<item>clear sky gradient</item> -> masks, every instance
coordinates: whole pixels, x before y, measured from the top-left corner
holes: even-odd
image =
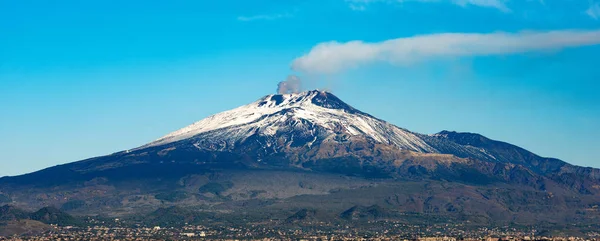
[[[68,0],[56,1],[0,0],[0,176],[21,174],[60,164],[137,147],[210,115],[248,103],[275,91],[276,84],[290,74],[299,74],[304,80],[306,88],[328,88],[346,102],[366,112],[412,131],[430,134],[445,130],[480,133],[491,138],[519,145],[542,156],[556,157],[577,165],[600,167],[597,151],[600,147],[600,67],[600,4],[587,0],[465,0],[413,1],[359,0],[288,0],[154,1]],[[528,33],[542,33],[541,38],[529,37]],[[559,31],[550,38],[543,34]],[[426,41],[414,36],[428,36]]]

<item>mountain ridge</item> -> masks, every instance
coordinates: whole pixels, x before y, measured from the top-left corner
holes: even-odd
[[[291,121],[293,125],[312,124],[319,125],[329,131],[344,132],[354,135],[359,134],[365,134],[383,143],[387,137],[373,130],[374,128],[387,129],[396,138],[390,141],[401,147],[419,151],[425,150],[433,151],[414,136],[412,132],[388,123],[358,110],[343,102],[331,93],[322,91],[307,91],[302,93],[268,95],[250,104],[217,114],[208,117],[191,125],[171,133],[139,148],[144,148],[171,143],[176,141],[185,140],[201,134],[209,135],[229,127],[234,130],[224,133],[230,136],[235,136],[234,142],[241,138],[254,134],[253,131],[258,131],[269,136],[277,132],[276,128],[268,128],[280,124],[288,125],[284,121]],[[235,129],[246,124],[250,127]]]
[[[429,135],[412,132],[371,116],[348,105],[331,93],[316,90],[290,94],[267,95],[250,104],[210,116],[189,126],[183,128],[138,148],[49,168],[61,171],[61,176],[66,177],[72,176],[70,164],[82,164],[109,157],[130,156],[146,149],[163,148],[157,155],[164,155],[183,145],[187,148],[194,148],[201,152],[217,151],[226,155],[228,151],[237,148],[260,148],[255,145],[261,145],[263,150],[257,151],[264,156],[287,151],[304,151],[311,158],[324,155],[334,157],[340,153],[350,155],[360,149],[377,148],[378,153],[393,159],[396,155],[389,152],[404,151],[437,154],[446,154],[462,158],[470,158],[493,163],[504,163],[522,165],[541,175],[552,173],[585,173],[595,179],[600,176],[598,169],[578,167],[557,159],[541,157],[515,145],[490,139],[479,134],[444,131]],[[314,153],[312,146],[316,141],[320,150],[330,146],[351,144],[350,150],[325,150],[330,154]],[[300,157],[295,157],[297,162],[303,162]],[[333,114],[323,113],[332,109]],[[281,129],[286,133],[278,134]],[[406,153],[399,156],[406,157]]]
[[[347,104],[329,92],[309,91],[300,93],[281,95],[268,95],[250,104],[213,115],[137,148],[49,168],[21,176],[0,178],[0,192],[18,205],[36,207],[63,205],[67,202],[84,204],[73,207],[68,211],[83,214],[110,212],[115,216],[140,210],[151,211],[166,204],[191,207],[203,212],[221,210],[236,211],[281,209],[289,217],[289,207],[311,210],[300,215],[314,217],[320,213],[313,204],[333,199],[338,205],[329,208],[342,212],[352,207],[376,207],[400,213],[437,210],[437,214],[463,218],[484,216],[489,218],[516,219],[529,222],[548,221],[549,217],[542,214],[550,209],[559,210],[564,220],[600,220],[600,215],[596,207],[600,202],[600,169],[578,167],[557,159],[541,157],[515,145],[490,139],[479,134],[444,131],[429,135],[412,132],[374,117]],[[368,200],[355,196],[356,192],[375,197]],[[214,192],[202,191],[208,187],[224,187]],[[448,190],[439,186],[463,187]]]

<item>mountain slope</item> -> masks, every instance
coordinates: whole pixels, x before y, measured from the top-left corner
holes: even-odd
[[[249,211],[282,210],[284,220],[294,210],[301,208],[312,211],[298,213],[312,220],[319,216],[315,204],[334,200],[329,209],[343,212],[352,207],[383,207],[390,211],[402,211],[461,217],[483,217],[487,220],[549,221],[550,216],[541,214],[550,210],[563,212],[562,221],[600,220],[597,207],[600,203],[600,173],[598,169],[578,167],[556,159],[541,157],[514,145],[492,140],[477,134],[449,132],[427,135],[411,132],[359,111],[328,92],[309,91],[295,94],[268,95],[250,104],[209,117],[135,149],[58,166],[25,175],[0,179],[0,192],[18,205],[30,207],[59,206],[69,202],[85,203],[85,208],[75,209],[82,214],[110,213],[116,216],[142,211],[148,213],[167,204],[195,207],[203,211]],[[365,210],[355,208],[351,213],[369,219],[379,217],[359,214]],[[222,187],[215,191],[207,191],[207,187]]]
[[[495,141],[478,134],[468,133],[460,133],[448,131],[443,131],[434,135],[427,136],[426,141],[429,145],[437,146],[441,152],[462,157],[471,157],[475,156],[481,159],[493,162],[510,163],[525,166],[539,173],[546,173],[559,171],[561,167],[568,164],[557,159],[547,158],[543,158],[517,146],[498,141]],[[450,142],[457,145],[447,145]]]
[[[558,159],[541,157],[522,148],[508,143],[492,140],[481,135],[470,133],[460,133],[448,131],[443,131],[434,135],[420,135],[428,144],[443,153],[453,155],[458,157],[471,158],[494,163],[504,163],[522,166],[538,174],[568,186],[582,193],[600,193],[600,188],[598,184],[600,181],[600,169],[580,167],[572,165]]]
[[[275,95],[266,96],[255,102],[235,109],[214,115],[165,136],[141,148],[163,145],[183,140],[196,139],[205,141],[209,139],[221,141],[224,146],[230,147],[255,135],[264,136],[276,136],[282,132],[293,132],[297,136],[292,136],[290,141],[292,145],[297,142],[311,144],[315,141],[338,141],[335,137],[344,136],[362,136],[372,139],[378,143],[391,144],[403,149],[419,152],[437,152],[415,134],[375,118],[365,113],[361,112],[346,104],[330,93],[317,91],[310,91],[297,94]],[[276,143],[262,143],[268,146]]]
[[[257,169],[290,169],[304,171],[329,172],[370,177],[423,178],[484,183],[499,181],[545,187],[544,180],[549,179],[586,193],[596,193],[599,174],[598,170],[576,167],[556,159],[543,158],[516,146],[492,140],[477,134],[450,132],[446,131],[433,135],[423,135],[400,128],[355,109],[328,92],[309,91],[295,94],[268,95],[251,104],[214,115],[174,132],[146,145],[127,151],[55,167],[19,177],[0,179],[0,183],[51,185],[85,181],[100,177],[112,180],[136,179],[156,176],[175,177],[217,169],[246,168]]]

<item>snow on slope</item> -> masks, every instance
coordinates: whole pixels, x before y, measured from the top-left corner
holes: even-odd
[[[186,127],[171,133],[157,140],[142,147],[142,148],[167,144],[195,137],[223,140],[229,143],[236,143],[256,133],[267,136],[275,134],[279,128],[285,125],[292,125],[296,128],[311,128],[307,123],[323,127],[331,136],[341,131],[354,136],[359,135],[364,135],[378,142],[395,145],[400,148],[420,152],[438,152],[434,148],[425,143],[422,139],[413,133],[372,117],[349,106],[328,92],[313,91],[281,95],[268,95],[253,103],[211,116]]]

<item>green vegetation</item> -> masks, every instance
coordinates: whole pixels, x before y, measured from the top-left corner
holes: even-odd
[[[29,217],[29,213],[27,213],[27,212],[8,205],[3,205],[5,206],[0,207],[0,221],[11,221],[15,220],[26,219]]]
[[[375,220],[386,217],[391,215],[385,210],[381,207],[377,205],[373,205],[368,207],[360,206],[355,206],[347,210],[340,215],[341,218],[347,220]]]
[[[30,219],[42,222],[48,224],[55,224],[61,226],[82,226],[83,222],[64,212],[63,212],[56,208],[52,207],[45,207],[30,215]]]

